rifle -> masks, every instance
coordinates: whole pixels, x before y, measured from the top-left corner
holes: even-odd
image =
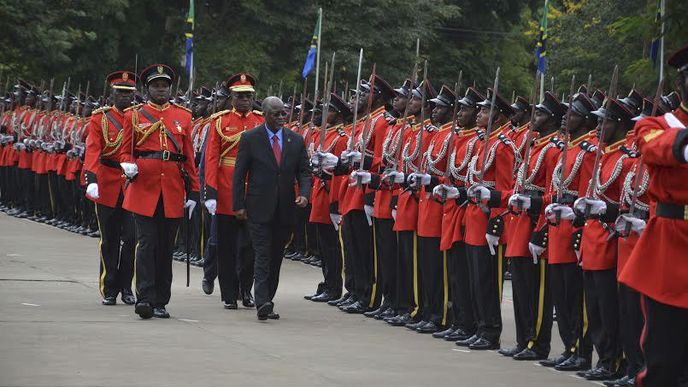
[[[458,124],[458,111],[460,90],[462,81],[462,70],[460,70],[459,76],[454,91],[456,97],[454,103],[452,123],[451,131],[449,135],[450,137],[447,144],[446,163],[443,179],[445,185],[451,185],[451,179],[450,156],[452,152],[452,148],[455,137]],[[447,197],[447,192],[445,188],[442,192],[440,203],[442,204],[446,203]]]
[[[427,89],[428,85],[427,72],[427,59],[424,63],[424,68],[421,92],[421,101],[420,124],[420,135],[418,141],[416,145],[419,151],[418,156],[418,169],[420,173],[424,173],[425,167],[423,161],[424,154],[423,149],[423,136],[425,116],[425,107],[427,100]],[[414,185],[419,188],[421,185]]]
[[[565,171],[567,163],[568,150],[568,146],[570,131],[569,127],[570,125],[570,119],[572,108],[573,97],[575,84],[575,75],[573,75],[571,81],[570,89],[570,93],[568,101],[568,109],[567,109],[565,126],[563,129],[563,135],[564,147],[561,152],[561,169],[559,175],[560,183],[557,189],[556,202],[560,203],[563,196],[563,192],[565,175]]]
[[[396,150],[396,154],[389,169],[393,171],[397,170],[400,157],[401,157],[401,149],[403,145],[403,133],[407,126],[408,114],[409,112],[410,100],[412,97],[412,89],[409,92],[409,97],[402,116],[398,122],[400,122],[402,126],[400,127],[398,141]],[[411,82],[411,88],[414,88],[416,76],[418,66],[417,61],[414,61],[414,65],[409,79]]]
[[[307,76],[304,80],[304,84],[301,95],[300,102],[299,118],[298,123],[299,128],[300,130],[304,123],[303,121],[305,113],[305,102],[307,86],[307,78],[308,80]]]
[[[287,122],[290,123],[292,122],[294,110],[296,99],[296,84],[294,84],[294,88],[290,105],[290,110],[288,120]]]
[[[177,77],[177,81],[176,88],[174,96],[175,100],[177,96],[179,91],[181,79],[181,77]]]
[[[357,70],[356,85],[356,92],[354,100],[353,111],[353,118],[351,134],[350,140],[347,145],[347,151],[351,152],[354,147],[355,138],[356,134],[356,126],[358,118],[358,110],[360,93],[359,90],[361,81],[361,77],[363,54],[363,48],[361,48],[359,53],[359,57]],[[371,75],[371,79],[374,75],[375,71],[375,64],[373,67],[373,72]],[[372,95],[373,91],[371,88],[370,95]]]
[[[609,109],[611,105],[611,102],[617,92],[618,72],[618,65],[615,65],[610,84],[608,95],[605,107],[605,112],[604,119],[599,131],[599,143],[596,151],[595,160],[593,166],[591,182],[587,189],[586,196],[589,198],[594,196],[599,184],[598,176],[601,166],[601,159],[604,147],[603,144],[605,132],[606,132],[604,123],[609,117]],[[585,208],[585,216],[587,219],[590,215],[591,205],[587,204]]]
[[[279,98],[281,101],[283,96],[282,91],[282,86],[283,82],[281,79],[279,85],[278,89],[278,93],[277,93],[279,97]]]
[[[488,125],[485,132],[483,141],[484,145],[482,161],[478,184],[482,184],[484,181],[484,176],[486,168],[485,164],[489,153],[487,148],[490,136],[493,128],[494,120],[493,115],[495,107],[496,101],[496,97],[498,90],[500,67],[498,67],[496,71],[493,87],[493,93],[489,112]]]
[[[319,149],[321,152],[324,148],[326,127],[327,123],[327,116],[329,112],[329,106],[331,99],[331,95],[330,91],[332,86],[335,59],[336,51],[332,56],[332,65],[331,63],[329,74],[327,70],[328,64],[326,63],[325,79],[324,86],[325,86],[323,98],[323,108],[321,120],[321,124],[319,136]]]

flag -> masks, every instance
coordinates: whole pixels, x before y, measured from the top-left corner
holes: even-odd
[[[320,38],[321,30],[321,12],[320,10],[316,23],[310,46],[304,66],[302,72],[302,77],[306,78],[313,69],[315,63],[317,51],[317,43]]]
[[[193,62],[193,41],[194,19],[194,0],[190,0],[189,5],[189,9],[187,17],[186,24],[185,39],[186,37],[185,50],[186,56],[185,67],[187,75],[189,78],[192,76]]]
[[[653,39],[651,43],[650,50],[650,57],[654,68],[658,65],[659,54],[660,44],[660,37],[656,37],[658,38]],[[662,16],[661,1],[657,1],[657,7],[655,21],[658,25],[661,23]]]
[[[538,41],[536,45],[535,55],[537,63],[537,68],[540,73],[543,74],[545,73],[546,65],[546,45],[548,37],[547,32],[548,3],[548,0],[545,0],[544,10],[540,26],[539,36]]]

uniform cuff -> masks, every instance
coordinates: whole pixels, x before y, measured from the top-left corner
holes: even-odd
[[[490,190],[490,197],[487,204],[489,208],[500,208],[501,206],[501,191],[495,190]]]
[[[206,185],[204,192],[204,199],[205,201],[210,200],[217,200],[217,190],[210,186]]]
[[[94,173],[90,171],[86,171],[84,172],[85,184],[88,185],[92,183],[97,183],[97,175]]]
[[[688,145],[688,129],[680,130],[676,136],[672,149],[672,152],[674,156],[679,162],[684,163],[688,162],[686,158],[686,152],[684,148]]]

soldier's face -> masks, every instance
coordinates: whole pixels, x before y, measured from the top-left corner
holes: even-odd
[[[601,141],[605,144],[609,144],[610,141],[614,138],[617,127],[621,126],[619,122],[614,119],[602,119],[600,125],[600,131],[598,131],[598,136],[604,131],[604,136]]]
[[[688,102],[688,70],[681,72],[678,78],[679,88],[681,96],[683,102]]]
[[[25,104],[32,107],[35,105],[36,99],[34,95],[32,94],[27,94],[25,100]]]
[[[462,105],[457,115],[457,120],[458,126],[463,127],[467,127],[471,126],[475,121],[475,107],[464,106]]]
[[[356,95],[355,93],[351,95],[349,105],[353,108],[351,109],[355,108],[360,112],[367,104],[369,93],[364,91],[359,91],[358,104],[357,106],[356,103]]]
[[[527,112],[523,110],[519,110],[511,116],[511,121],[513,125],[519,125],[519,124],[523,119],[526,113]]]
[[[537,132],[541,132],[545,129],[547,121],[550,119],[550,115],[546,113],[539,109],[536,109],[533,119],[533,123],[532,121],[531,124],[533,127],[533,131]]]
[[[449,121],[451,117],[452,112],[449,107],[446,106],[436,105],[432,112],[432,121],[436,123],[443,124]]]
[[[90,116],[93,110],[93,109],[92,105],[88,104],[87,104],[83,107],[82,112],[82,116],[86,117]]]
[[[403,114],[404,111],[408,102],[408,98],[407,97],[400,94],[397,94],[393,100],[392,102],[393,110],[399,113],[399,114]]]
[[[421,112],[422,104],[422,99],[415,96],[414,95],[409,102],[408,113],[410,115],[416,115],[420,113]]]
[[[488,126],[490,109],[489,107],[481,106],[476,118],[476,125],[479,127],[485,128]]]
[[[155,79],[148,84],[148,94],[152,102],[161,105],[169,101],[170,97],[170,91],[171,89],[169,80],[159,78]]]
[[[134,90],[113,89],[112,96],[114,104],[118,109],[122,110],[130,106],[134,96]]]
[[[232,92],[232,104],[235,109],[241,113],[245,113],[251,110],[253,103],[253,92]]]

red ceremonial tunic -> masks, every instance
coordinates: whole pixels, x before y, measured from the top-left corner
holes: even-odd
[[[263,115],[255,111],[242,114],[233,109],[217,113],[212,116],[205,153],[205,199],[217,199],[217,214],[234,215],[232,203],[232,183],[237,154],[241,135],[244,132],[260,125],[264,122]]]
[[[688,209],[682,219],[673,219],[651,215],[648,223],[619,277],[619,281],[660,302],[682,308],[688,308],[688,220]],[[688,205],[688,165],[682,154],[688,133],[685,128],[688,124],[688,107],[684,101],[679,108],[673,112],[660,117],[648,117],[636,123],[637,143],[650,177],[647,194],[650,201],[684,206]]]
[[[333,186],[333,176],[328,175],[326,179],[314,175],[310,201],[312,205],[309,218],[309,222],[314,223],[327,224],[331,224],[330,212],[331,196],[333,188],[339,188],[338,184],[346,180],[349,176],[339,176],[345,180],[338,179]],[[327,129],[324,144],[323,152],[337,155],[342,153],[346,149],[348,137],[342,129],[343,125],[340,124]],[[320,136],[312,136],[311,139],[316,139]],[[319,145],[314,149],[319,149]]]
[[[442,223],[438,220],[442,219],[443,209],[443,205],[432,197],[432,190],[426,190],[427,186],[423,186],[419,192],[418,213],[418,223],[417,228],[419,237],[427,237],[440,238],[442,233]],[[427,150],[424,154],[425,173],[429,174],[438,179],[443,177],[446,168],[449,143],[454,135],[452,128],[453,122],[450,121],[440,127],[430,142]]]
[[[395,118],[386,112],[386,117],[388,124],[386,131],[382,137],[377,137],[383,139],[377,142],[376,145],[374,160],[379,158],[379,168],[371,171],[374,173],[383,174],[386,168],[391,167],[398,158],[397,153],[399,146],[399,136],[401,127],[404,126],[401,122],[397,122]],[[393,219],[391,206],[393,197],[398,194],[398,190],[393,185],[390,187],[386,186],[382,186],[374,193],[373,217],[380,219]]]
[[[183,178],[177,162],[158,159],[136,157],[138,152],[158,152],[165,151],[181,154],[185,157],[183,167],[190,179],[190,191],[199,192],[199,181],[194,162],[194,155],[191,140],[191,113],[185,108],[169,103],[160,106],[149,102],[127,111],[125,115],[124,137],[120,152],[120,162],[137,163],[139,173],[126,189],[123,208],[135,214],[150,217],[154,215],[158,202],[162,198],[165,218],[181,218],[184,214],[183,206],[186,196]],[[164,128],[169,132],[181,149],[177,150],[172,142],[164,132]],[[155,121],[151,122],[140,110],[145,110]],[[132,140],[135,144],[132,152]]]

